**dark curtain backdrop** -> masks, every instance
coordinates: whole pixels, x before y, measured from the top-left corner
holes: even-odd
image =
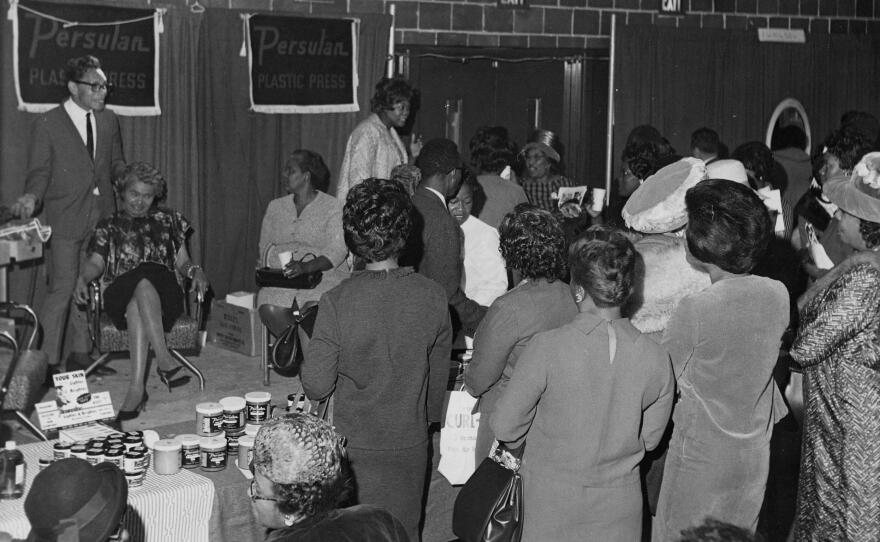
[[[194,74],[198,81],[201,100],[198,113],[201,171],[200,192],[204,201],[202,221],[204,262],[216,293],[221,295],[236,290],[254,290],[253,271],[259,257],[257,245],[262,217],[269,201],[283,193],[280,177],[281,168],[288,155],[298,148],[310,149],[323,156],[332,173],[331,193],[333,193],[347,138],[357,122],[369,112],[369,102],[375,84],[384,73],[391,17],[382,15],[361,15],[358,40],[359,102],[362,112],[312,115],[269,115],[248,112],[247,60],[239,55],[243,39],[241,12],[226,10],[208,10],[205,14],[199,58],[199,66]]]
[[[385,15],[360,15],[358,55],[360,113],[301,115],[269,115],[248,112],[247,59],[239,55],[243,39],[241,14],[246,12],[212,8],[198,15],[185,8],[168,6],[160,41],[160,103],[163,115],[156,117],[120,117],[126,160],[146,160],[158,166],[170,185],[166,204],[183,212],[193,222],[196,231],[190,242],[194,259],[204,264],[217,297],[236,290],[254,290],[253,276],[261,218],[268,202],[283,193],[279,177],[285,157],[296,148],[307,148],[322,154],[336,180],[348,134],[368,112],[374,84],[384,73],[391,18]],[[12,23],[3,17],[0,38],[0,67],[4,75],[0,81],[0,195],[4,204],[10,204],[22,193],[26,171],[28,138],[36,115],[17,111],[13,78]],[[10,299],[31,303],[40,295],[37,265],[15,266],[10,274]],[[111,1],[96,0],[96,10],[99,4],[121,5]]]
[[[618,172],[620,153],[630,130],[641,123],[654,125],[667,137],[679,153],[689,155],[690,133],[704,125],[715,129],[731,151],[740,143],[755,140],[764,141],[766,128],[773,110],[783,98],[794,97],[803,103],[811,124],[814,150],[839,122],[840,116],[848,109],[864,110],[880,116],[877,93],[880,83],[880,39],[869,36],[807,34],[806,44],[760,43],[756,31],[680,29],[637,25],[619,26],[616,36],[614,126],[614,173]]]

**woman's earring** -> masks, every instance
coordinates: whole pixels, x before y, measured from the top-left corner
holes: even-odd
[[[292,515],[285,515],[284,518],[284,522],[287,527],[292,526],[294,523],[294,519]]]
[[[577,303],[581,303],[584,299],[584,290],[580,288],[578,288],[575,294],[575,302]]]

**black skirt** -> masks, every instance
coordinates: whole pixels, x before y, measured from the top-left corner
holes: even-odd
[[[183,293],[178,283],[174,272],[163,265],[155,263],[142,263],[138,267],[115,278],[106,288],[103,296],[104,310],[119,331],[128,329],[126,317],[126,309],[134,294],[135,289],[141,280],[146,280],[153,285],[159,296],[161,307],[163,328],[165,332],[169,332],[177,319],[184,311]]]

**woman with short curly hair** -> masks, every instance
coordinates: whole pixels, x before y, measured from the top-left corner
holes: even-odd
[[[346,508],[337,508],[349,497],[353,486],[342,437],[330,424],[307,413],[295,413],[279,418],[274,418],[262,425],[255,438],[253,459],[251,470],[254,476],[249,488],[252,509],[258,522],[270,530],[265,542],[304,542],[334,539],[355,539],[367,542],[404,542],[408,540],[401,522],[386,511],[370,505],[359,505]]]
[[[658,445],[667,424],[676,391],[671,366],[664,350],[621,315],[621,308],[631,294],[635,276],[636,252],[631,242],[619,231],[605,226],[592,226],[568,249],[572,280],[569,294],[579,311],[568,324],[534,335],[520,355],[516,368],[490,422],[497,439],[516,449],[525,441],[522,466],[523,492],[528,501],[523,522],[522,542],[603,540],[620,542],[639,540],[642,526],[642,496],[638,465],[646,452]]]
[[[356,481],[358,502],[382,506],[402,521],[411,540],[418,540],[418,529],[428,463],[428,423],[440,421],[447,380],[451,345],[451,326],[445,290],[437,283],[397,263],[411,229],[413,206],[407,193],[397,182],[370,178],[350,190],[343,212],[343,227],[346,244],[353,253],[366,262],[366,267],[321,297],[317,319],[301,371],[302,385],[310,399],[322,399],[334,393],[334,424],[347,438],[347,447]]]
[[[469,392],[480,399],[478,407],[481,417],[476,446],[477,462],[488,455],[494,436],[488,424],[496,409],[496,402],[503,392],[517,364],[517,360],[533,334],[557,327],[571,320],[576,313],[576,307],[572,300],[568,285],[561,280],[566,271],[564,234],[558,220],[549,212],[528,204],[521,204],[503,219],[500,231],[500,249],[508,268],[522,275],[523,279],[515,288],[497,298],[490,307],[475,334],[473,357],[465,373],[465,383]]]

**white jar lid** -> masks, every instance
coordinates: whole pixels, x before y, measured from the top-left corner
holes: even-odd
[[[180,434],[174,438],[183,446],[198,446],[201,437],[195,434]]]
[[[260,425],[250,424],[246,424],[245,429],[245,431],[246,435],[251,436],[256,436],[261,426]]]
[[[223,410],[223,406],[219,403],[215,402],[204,402],[196,405],[196,412],[200,414],[207,415],[213,415],[222,414]]]
[[[269,402],[271,399],[271,395],[269,392],[261,391],[248,392],[250,393],[245,394],[245,398],[247,402],[261,403],[262,402]]]
[[[226,449],[227,443],[225,436],[221,436],[219,437],[201,437],[199,442],[200,446],[203,450],[215,450]]]
[[[238,441],[239,445],[242,445],[252,447],[254,446],[255,437],[251,435],[245,435],[241,437],[240,437]]]
[[[178,440],[174,439],[161,439],[154,442],[153,448],[155,452],[179,452],[181,449],[181,444]]]
[[[245,409],[246,402],[243,397],[235,396],[221,398],[219,402],[222,406],[225,411],[239,411]]]

